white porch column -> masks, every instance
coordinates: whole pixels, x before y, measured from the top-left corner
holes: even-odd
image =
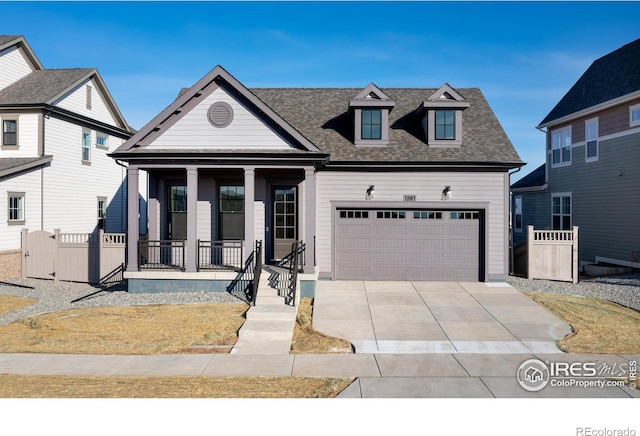
[[[138,251],[139,229],[139,179],[139,168],[130,166],[127,169],[127,265],[126,269],[128,273],[138,271]]]
[[[198,188],[198,172],[197,168],[189,167],[187,170],[187,237],[185,250],[186,252],[186,272],[197,272],[197,252],[198,248],[197,237],[197,210]]]
[[[245,215],[244,244],[244,257],[247,258],[254,248],[254,240],[255,236],[254,229],[254,216],[255,184],[255,168],[244,168],[244,178],[245,204],[244,211]]]
[[[315,265],[315,245],[316,223],[316,174],[314,168],[305,168],[305,227],[304,233],[305,253],[305,263],[303,269],[304,273],[313,273]]]

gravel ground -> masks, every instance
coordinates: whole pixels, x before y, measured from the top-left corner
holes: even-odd
[[[10,281],[0,282],[0,295],[18,296],[37,299],[38,303],[4,315],[0,315],[0,325],[12,322],[27,317],[67,309],[103,306],[165,304],[204,303],[239,303],[244,302],[226,292],[187,292],[165,293],[129,293],[120,288],[104,291],[90,285],[81,283],[61,282],[33,279],[15,279]],[[75,299],[82,300],[72,303]]]
[[[524,292],[533,292],[601,298],[636,310],[640,310],[640,274],[626,274],[621,275],[598,277],[584,277],[576,284],[565,282],[531,279],[533,280],[510,276],[507,280],[510,285],[517,289]]]

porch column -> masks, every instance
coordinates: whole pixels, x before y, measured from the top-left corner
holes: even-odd
[[[305,253],[305,263],[303,269],[304,273],[313,273],[315,265],[315,245],[316,223],[316,174],[314,168],[306,168],[305,171],[305,229],[304,233]]]
[[[244,251],[244,257],[247,258],[254,248],[254,240],[255,236],[254,229],[254,211],[255,189],[255,168],[244,168],[245,210]]]
[[[197,252],[198,248],[197,237],[197,210],[198,188],[198,172],[197,168],[187,168],[187,236],[185,252],[186,250],[186,272],[197,272]]]
[[[127,265],[126,269],[129,273],[138,271],[138,250],[139,228],[139,200],[138,196],[139,188],[139,168],[130,166],[127,169]]]

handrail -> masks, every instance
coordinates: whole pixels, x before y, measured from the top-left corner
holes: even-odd
[[[255,242],[254,259],[254,266],[252,287],[250,299],[252,305],[255,305],[256,299],[262,268],[262,240]]]
[[[260,276],[260,272],[262,268],[262,241],[256,241],[255,248],[250,254],[246,260],[243,268],[239,271],[237,275],[227,288],[227,292],[246,299],[248,304],[255,305],[256,297]],[[235,289],[239,289],[241,293],[240,295],[234,294]]]
[[[289,265],[289,281],[285,298],[285,304],[291,305],[295,305],[297,288],[297,276],[304,264],[305,248],[305,244],[301,241],[292,242],[292,251],[284,258],[288,259]]]

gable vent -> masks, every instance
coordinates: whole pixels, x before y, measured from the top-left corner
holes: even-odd
[[[225,102],[220,101],[212,104],[209,109],[207,114],[209,122],[215,127],[219,128],[223,128],[229,125],[233,120],[234,113],[232,108],[229,104]]]

